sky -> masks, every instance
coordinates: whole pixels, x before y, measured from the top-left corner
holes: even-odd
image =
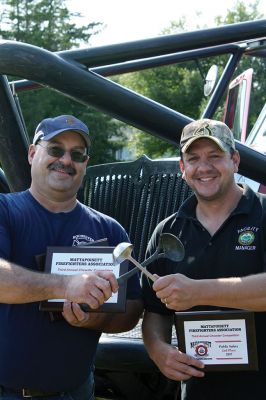
[[[162,30],[170,26],[171,21],[178,21],[183,15],[189,25],[189,30],[194,30],[198,24],[202,27],[210,28],[215,26],[214,17],[218,15],[225,16],[229,10],[235,6],[236,0],[170,0],[96,0],[92,1],[88,0],[67,0],[66,4],[70,11],[81,13],[83,17],[80,21],[82,25],[92,22],[102,22],[106,26],[102,33],[93,36],[90,40],[90,45],[94,47],[116,43],[119,43],[144,39],[159,36]],[[260,0],[259,10],[266,16],[266,0]],[[243,0],[247,5],[253,2],[252,0]]]

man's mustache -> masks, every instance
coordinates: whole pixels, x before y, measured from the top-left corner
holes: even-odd
[[[67,166],[62,163],[58,161],[49,165],[48,168],[50,170],[60,170],[64,172],[69,174],[70,175],[74,175],[76,174],[76,170],[71,166]]]

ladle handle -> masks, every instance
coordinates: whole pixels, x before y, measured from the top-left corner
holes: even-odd
[[[156,277],[152,274],[145,268],[132,257],[129,255],[128,254],[127,259],[130,261],[144,273],[142,274],[144,274],[150,279],[154,282],[156,281]]]
[[[139,271],[138,267],[136,267],[132,269],[118,277],[117,280],[118,284],[120,285],[130,278],[132,276]]]
[[[141,265],[146,268],[150,263],[159,258],[158,257],[159,255],[157,249],[152,255],[143,261]]]

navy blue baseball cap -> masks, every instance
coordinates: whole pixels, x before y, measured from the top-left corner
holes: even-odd
[[[33,140],[33,144],[35,144],[40,140],[48,141],[51,139],[64,132],[70,131],[79,133],[84,139],[88,149],[91,144],[88,127],[81,121],[75,117],[70,115],[61,115],[54,118],[47,118],[40,122],[35,131]]]

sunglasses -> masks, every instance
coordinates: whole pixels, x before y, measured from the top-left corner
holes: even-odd
[[[48,155],[55,158],[60,158],[64,156],[64,155],[67,151],[61,147],[55,145],[51,146],[45,146],[40,143],[38,143],[36,144],[46,149]],[[76,150],[70,150],[69,153],[72,161],[77,163],[81,163],[85,162],[88,158],[88,155]]]

